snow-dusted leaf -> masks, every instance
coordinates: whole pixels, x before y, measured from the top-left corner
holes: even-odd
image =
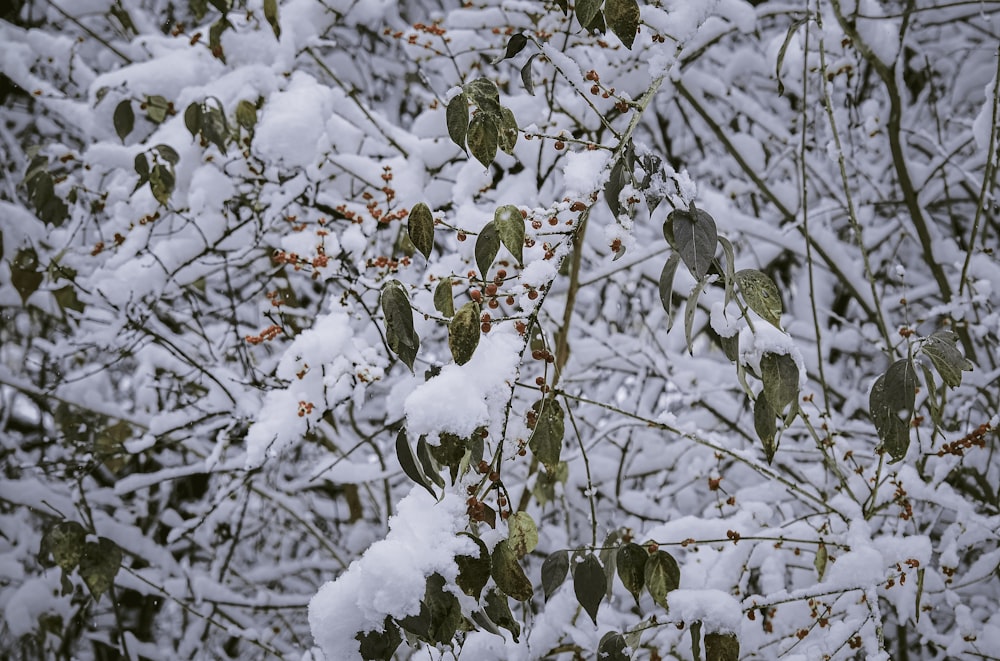
[[[761,379],[763,383],[763,391],[771,407],[777,415],[782,415],[787,405],[796,405],[799,387],[799,372],[798,367],[790,355],[771,352],[765,352],[760,358]]]
[[[534,550],[538,543],[538,532],[535,522],[527,512],[517,511],[508,519],[509,533],[508,538],[510,547],[519,559]]]
[[[746,305],[764,319],[780,329],[780,318],[783,310],[780,292],[772,279],[762,272],[754,269],[744,269],[735,273],[735,278],[740,290],[741,295]]]
[[[413,364],[420,345],[419,338],[413,326],[413,312],[405,289],[398,280],[391,280],[383,286],[381,297],[381,305],[386,322],[386,337],[389,348],[413,372]]]
[[[410,239],[416,249],[429,259],[433,249],[434,239],[434,221],[432,213],[427,204],[419,202],[410,210],[407,225],[407,232]]]
[[[442,575],[436,572],[427,578],[424,602],[427,606],[429,621],[427,632],[427,641],[432,644],[441,644],[450,643],[454,637],[462,620],[461,608],[457,596],[450,591],[445,589],[448,584]]]
[[[477,265],[484,281],[488,280],[488,275],[489,269],[497,255],[501,244],[501,238],[495,221],[491,221],[483,227],[478,236],[475,247],[475,257]]]
[[[508,154],[512,154],[518,138],[518,126],[513,112],[508,107],[501,107],[499,115],[500,119],[498,127],[498,145],[501,150]]]
[[[706,661],[738,661],[740,648],[739,641],[735,633],[715,631],[706,633],[705,638],[705,645]]]
[[[495,65],[504,60],[515,56],[527,45],[528,40],[523,33],[515,33],[509,39],[504,53],[493,60],[491,63]]]
[[[459,365],[463,365],[471,359],[480,340],[480,305],[474,301],[469,301],[456,312],[449,325],[448,344],[455,362]]]
[[[40,268],[37,253],[34,248],[28,247],[19,249],[11,263],[11,282],[21,297],[22,303],[26,302],[39,287],[44,278],[44,274]]]
[[[491,590],[486,594],[484,611],[491,621],[497,625],[510,631],[514,642],[518,643],[521,629],[520,625],[514,617],[510,610],[507,596],[496,590]]]
[[[169,163],[170,165],[175,166],[179,163],[180,157],[176,150],[166,144],[157,144],[152,148],[158,153],[159,157]]]
[[[157,164],[152,167],[149,179],[150,187],[154,198],[162,205],[166,206],[174,189],[175,183],[175,179],[173,170],[162,164]]]
[[[145,107],[146,113],[149,120],[156,124],[162,123],[169,114],[171,105],[165,97],[158,95],[154,95],[146,97]]]
[[[523,264],[523,248],[525,237],[525,230],[524,217],[516,206],[508,204],[500,207],[495,211],[493,223],[501,242],[515,258],[519,264]],[[485,280],[487,271],[481,269]]]
[[[502,540],[494,548],[491,561],[492,575],[498,587],[507,595],[519,601],[525,601],[531,598],[533,591],[531,583],[526,576],[507,540]]]
[[[680,262],[680,256],[676,253],[672,253],[664,265],[658,283],[659,298],[666,314],[665,321],[667,330],[672,326],[673,316],[673,283],[677,268]]]
[[[466,146],[466,140],[469,128],[468,96],[464,92],[458,94],[448,102],[446,109],[446,122],[449,135],[452,141],[464,151],[467,151]]]
[[[467,137],[468,148],[474,157],[487,168],[491,165],[496,155],[499,143],[498,114],[487,112],[481,110],[471,117]]]
[[[563,583],[568,574],[569,564],[569,556],[567,551],[563,550],[559,550],[549,554],[543,562],[541,569],[541,579],[545,602],[548,601],[551,596]]]
[[[66,520],[55,525],[43,535],[38,556],[40,564],[45,567],[56,565],[69,572],[76,567],[79,562],[83,552],[86,536],[86,532],[82,525],[75,521]]]
[[[775,440],[777,431],[776,423],[777,415],[767,399],[766,392],[761,392],[754,403],[753,408],[753,419],[755,430],[762,443],[766,459],[770,465],[778,447]]]
[[[592,553],[588,553],[580,561],[575,563],[572,571],[575,594],[578,602],[588,614],[595,624],[599,605],[605,595],[607,585],[607,581],[604,569],[596,556]]]
[[[637,0],[606,0],[605,7],[605,15],[608,26],[627,48],[631,49],[639,27],[640,12]]]
[[[706,275],[716,252],[718,235],[714,219],[705,211],[698,209],[691,211],[678,209],[671,212],[668,217],[672,220],[672,231],[677,250],[685,264],[694,278],[699,281]]]
[[[639,597],[643,589],[645,576],[645,567],[648,556],[646,549],[636,543],[630,542],[621,546],[617,552],[616,562],[618,575],[624,586],[633,596],[638,604]]]
[[[536,423],[528,444],[535,456],[545,467],[549,473],[553,473],[556,469],[559,460],[565,429],[564,413],[558,401],[551,397],[536,401],[532,408],[536,415]]]
[[[397,435],[395,446],[396,455],[404,474],[408,477],[415,483],[421,486],[429,492],[435,499],[437,496],[430,482],[424,474],[418,463],[418,460],[408,442],[405,429],[400,429]]]
[[[886,372],[875,380],[869,399],[870,413],[883,447],[889,454],[893,461],[900,461],[905,457],[910,443],[910,422],[913,415],[918,382],[912,361],[908,359],[901,359],[892,364]]]
[[[430,453],[425,437],[421,436],[418,440],[416,450],[416,455],[424,475],[434,484],[441,488],[445,488],[445,483],[443,479],[440,475],[440,467],[433,458]]]
[[[113,114],[113,123],[116,133],[123,144],[125,139],[132,131],[134,127],[135,116],[131,101],[127,99],[120,102],[116,107]]]
[[[475,557],[466,555],[459,555],[454,558],[459,569],[456,581],[465,594],[478,599],[490,576],[491,570],[490,554],[486,545],[482,540],[468,533],[458,533],[466,536],[475,542],[479,550],[479,555]]]
[[[624,637],[621,633],[614,631],[610,631],[605,633],[599,641],[597,658],[601,661],[628,661],[631,657],[626,651],[629,647]]]
[[[680,569],[674,557],[663,550],[657,550],[647,558],[645,569],[645,584],[654,601],[663,608],[667,608],[667,594],[679,587],[680,577]]]
[[[579,0],[575,5],[575,9],[577,17],[581,26],[588,29],[594,20],[604,0]]]
[[[446,317],[451,317],[455,314],[453,293],[452,292],[452,281],[449,276],[440,280],[435,288],[433,299],[434,305],[436,310]]]
[[[122,551],[116,543],[105,537],[99,537],[97,542],[87,542],[84,546],[79,561],[78,571],[94,598],[98,599],[113,586],[114,579],[120,569],[122,558]]]
[[[973,371],[973,365],[957,348],[958,335],[954,331],[948,330],[940,330],[925,338],[921,347],[921,351],[928,356],[941,378],[947,386],[954,388],[961,384],[963,371]]]
[[[394,653],[403,640],[398,628],[391,618],[387,616],[383,621],[382,629],[357,633],[355,639],[359,641],[361,657],[367,661],[391,661]]]
[[[484,111],[489,114],[498,115],[500,106],[499,99],[499,90],[495,82],[486,77],[479,77],[464,85],[463,90],[471,99],[474,104],[479,107],[480,111]]]
[[[257,123],[257,110],[255,105],[251,102],[245,99],[239,101],[236,107],[235,115],[237,124],[248,131],[252,131]]]

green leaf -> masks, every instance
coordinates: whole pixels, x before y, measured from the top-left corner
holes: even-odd
[[[491,80],[484,77],[480,77],[475,79],[464,85],[463,90],[479,108],[495,115],[499,113],[500,104],[499,101],[499,91],[497,85]]]
[[[514,149],[518,136],[518,126],[513,112],[508,107],[501,107],[500,112],[500,120],[498,128],[498,145],[501,150],[508,154],[513,154]]]
[[[113,114],[113,123],[116,133],[124,145],[125,138],[132,132],[134,126],[135,116],[130,100],[126,99],[118,103]]]
[[[397,435],[395,447],[397,458],[404,473],[408,477],[415,483],[423,487],[435,498],[438,498],[431,484],[419,466],[417,458],[408,443],[407,437],[405,429],[400,429]]]
[[[560,550],[549,554],[543,562],[541,569],[541,578],[544,596],[546,602],[563,583],[568,573],[569,563],[569,557],[568,552],[564,550]]]
[[[545,467],[547,472],[554,473],[558,464],[565,430],[564,412],[556,399],[550,397],[536,401],[532,408],[536,415],[536,423],[528,444],[535,456]]]
[[[574,589],[577,600],[591,618],[596,626],[596,619],[600,602],[606,594],[607,582],[603,567],[597,557],[592,553],[587,553],[582,560],[574,565],[572,573],[573,575]]]
[[[511,613],[506,596],[496,590],[491,590],[486,594],[484,613],[498,626],[508,629],[511,632],[514,643],[519,642],[519,637],[521,629],[520,625]]]
[[[631,656],[625,652],[628,646],[624,637],[622,634],[614,631],[609,631],[604,634],[599,642],[597,658],[600,661],[628,661]]]
[[[518,562],[515,554],[510,547],[507,540],[502,540],[494,548],[491,561],[492,575],[498,587],[507,595],[519,601],[525,601],[531,599],[533,592],[532,586]]]
[[[191,134],[192,138],[196,138],[200,132],[202,127],[202,104],[197,102],[189,105],[186,109],[184,115],[184,122],[186,127]]]
[[[147,117],[154,123],[159,124],[166,120],[169,109],[169,103],[165,97],[158,95],[147,96],[146,103],[146,111]]]
[[[680,256],[676,253],[672,253],[665,263],[659,279],[658,288],[660,300],[666,314],[666,327],[668,331],[672,324],[673,310],[673,283],[678,266],[680,262]]]
[[[622,42],[626,48],[631,49],[639,27],[640,11],[636,0],[607,0],[605,6],[605,15],[607,23],[611,30]]]
[[[623,545],[618,549],[616,560],[618,575],[624,586],[633,596],[637,604],[644,585],[645,568],[648,557],[647,550],[637,544],[629,542]]]
[[[707,212],[695,208],[693,212],[685,210],[673,210],[667,218],[672,218],[672,228],[677,250],[688,269],[696,280],[701,280],[707,273],[715,254],[718,236],[715,221]]]
[[[440,280],[434,291],[433,299],[434,305],[436,310],[446,317],[452,317],[455,313],[451,278],[447,277]]]
[[[474,157],[487,168],[491,165],[496,155],[499,142],[499,128],[494,114],[480,111],[473,116],[469,126],[467,141],[469,149]]]
[[[419,349],[419,338],[413,327],[413,313],[405,290],[399,280],[392,280],[384,284],[381,295],[381,305],[386,321],[386,337],[389,348],[413,372],[413,363]]]
[[[445,488],[445,483],[440,474],[440,468],[430,454],[428,445],[424,436],[421,436],[417,442],[416,455],[424,474],[431,482],[441,488]]]
[[[695,286],[690,293],[685,305],[685,332],[686,344],[689,352],[693,351],[692,343],[693,339],[693,326],[696,310],[697,312],[697,303],[704,288],[708,283],[708,278],[703,278],[697,282]]]
[[[690,628],[690,632],[692,648],[692,656],[695,661],[701,661],[701,647],[702,625],[701,620],[691,623]]]
[[[137,183],[136,190],[149,180],[150,169],[148,159],[144,153],[138,153],[134,159],[134,168],[139,177],[139,182]]]
[[[495,58],[491,63],[495,65],[504,60],[515,56],[527,45],[528,40],[523,33],[516,33],[509,38],[504,54]]]
[[[483,228],[478,235],[475,248],[475,257],[477,265],[484,281],[488,280],[488,271],[499,250],[501,240],[497,226],[495,221],[490,221]]]
[[[25,304],[32,294],[38,289],[44,278],[44,274],[40,268],[36,251],[31,247],[19,249],[11,264],[11,281]]]
[[[509,531],[508,540],[510,547],[518,558],[522,558],[533,550],[538,545],[538,533],[536,525],[531,516],[527,512],[517,511],[508,520]]]
[[[258,120],[256,107],[254,103],[244,99],[239,101],[236,107],[235,115],[237,124],[248,131],[251,131],[255,126]]]
[[[391,617],[387,616],[383,622],[381,631],[358,632],[354,638],[359,641],[362,659],[369,661],[391,661],[393,654],[402,641],[402,637]]]
[[[761,392],[754,404],[753,417],[755,430],[761,441],[768,464],[772,462],[777,449],[775,439],[777,430],[776,423],[777,415],[767,399],[766,392]]]
[[[658,549],[647,560],[645,568],[645,584],[655,603],[667,609],[667,594],[679,587],[680,579],[680,569],[675,559],[668,553]]]
[[[738,661],[740,648],[738,639],[735,633],[727,632],[711,632],[705,634],[705,641],[706,661]]]
[[[973,364],[961,354],[957,347],[958,336],[953,330],[940,330],[925,338],[920,350],[931,359],[932,363],[946,385],[953,388],[961,384],[963,371],[973,371]]]
[[[532,62],[540,53],[533,53],[528,59],[525,64],[521,67],[520,72],[522,83],[525,89],[530,95],[534,95],[534,88],[531,76],[531,68]]]
[[[455,361],[459,365],[464,365],[472,358],[480,338],[480,305],[473,300],[464,305],[456,312],[449,325],[449,336],[448,340],[449,348]]]
[[[588,28],[591,24],[600,9],[603,0],[579,0],[575,6],[575,11],[581,27]]]
[[[598,11],[589,24],[584,27],[591,34],[605,34],[606,30],[606,24],[604,14],[602,11]]]
[[[174,166],[178,164],[180,158],[178,152],[170,146],[165,144],[158,144],[153,147],[162,159]]]
[[[484,542],[468,533],[459,533],[467,536],[475,542],[479,549],[478,557],[459,555],[454,557],[459,571],[456,581],[457,585],[462,589],[465,594],[478,599],[490,576],[491,570],[490,554]]]
[[[779,290],[772,279],[762,272],[754,269],[745,269],[735,273],[736,282],[739,286],[740,292],[746,305],[764,319],[776,327],[780,328],[780,319],[782,312],[782,302]]]
[[[613,165],[610,172],[609,178],[604,187],[604,193],[605,199],[613,216],[617,217],[621,214],[622,210],[620,199],[620,194],[623,187],[630,181],[631,175],[626,166],[626,159],[623,154]]]
[[[448,102],[446,109],[446,123],[449,136],[453,142],[463,150],[467,152],[466,145],[466,140],[469,128],[468,96],[464,92],[457,95]]]
[[[99,599],[102,594],[111,588],[122,561],[122,553],[118,545],[108,538],[100,537],[97,542],[87,542],[84,546],[79,562],[78,572],[95,599]]]
[[[431,644],[450,644],[454,637],[462,620],[461,608],[457,597],[452,592],[444,590],[446,583],[444,577],[438,573],[434,573],[428,579],[425,593],[424,602],[427,606],[429,615],[428,640]]]
[[[175,178],[171,169],[162,164],[154,165],[150,174],[150,188],[154,198],[162,205],[166,206],[174,189],[175,182]]]
[[[207,107],[203,109],[201,117],[201,131],[204,138],[209,142],[215,145],[223,155],[227,154],[226,144],[228,133],[228,125],[223,112],[220,108],[214,107]]]
[[[280,39],[281,30],[280,28],[278,10],[278,4],[277,0],[264,0],[263,5],[264,14],[265,18],[271,27],[276,38]]]
[[[724,271],[725,277],[725,296],[724,305],[728,305],[733,298],[733,293],[735,282],[735,252],[732,244],[726,237],[720,236],[718,238],[719,245],[723,248],[723,252],[725,256],[725,267]]]
[[[224,63],[226,62],[224,52],[221,43],[221,37],[225,30],[233,26],[224,15],[216,21],[210,26],[209,33],[209,45],[212,55]]]
[[[86,537],[86,531],[79,522],[66,520],[59,523],[52,527],[43,535],[38,556],[40,564],[47,567],[54,564],[66,571],[71,571],[77,566],[83,553]]]
[[[788,405],[796,406],[799,387],[799,370],[794,360],[789,355],[770,352],[765,352],[760,359],[761,379],[763,383],[763,391],[771,407],[776,414],[781,416]]]
[[[420,202],[413,207],[409,214],[407,228],[408,236],[415,247],[428,259],[433,248],[434,238],[434,221],[432,213],[427,204]]]
[[[824,543],[820,542],[817,547],[816,553],[814,559],[814,566],[817,571],[818,576],[818,580],[822,581],[828,564],[829,557],[827,549]]]
[[[493,222],[501,242],[515,258],[519,264],[523,264],[523,248],[525,237],[525,226],[524,219],[519,209],[513,205],[504,205],[496,209]],[[484,280],[487,274],[483,270]]]
[[[906,455],[910,440],[910,423],[913,413],[918,382],[912,361],[908,359],[901,359],[890,366],[886,373],[877,378],[870,393],[870,413],[877,432],[884,448],[890,455],[893,462],[902,460]]]

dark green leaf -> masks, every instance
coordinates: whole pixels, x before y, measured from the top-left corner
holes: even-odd
[[[603,635],[599,642],[597,658],[600,661],[628,661],[631,657],[626,651],[628,646],[624,637],[620,633],[613,631],[609,631]]]
[[[662,232],[665,240],[667,241],[668,245],[676,251],[677,249],[677,244],[674,232],[674,216],[672,211],[664,221],[662,227]]]
[[[704,288],[708,283],[708,278],[703,278],[697,282],[695,286],[690,293],[685,305],[685,332],[686,344],[689,352],[693,352],[693,325],[698,301]]]
[[[86,537],[86,532],[80,523],[73,521],[62,521],[48,530],[42,538],[39,553],[39,562],[45,567],[56,565],[69,572],[76,567],[83,553]]]
[[[150,187],[154,198],[162,205],[166,206],[174,189],[175,182],[175,178],[172,170],[163,164],[154,165],[150,174]]]
[[[519,209],[513,205],[504,205],[496,209],[493,222],[501,242],[515,258],[519,264],[523,264],[523,248],[525,237],[525,228],[524,219]],[[483,271],[484,280],[487,272]]]
[[[509,533],[508,540],[511,549],[518,558],[522,558],[533,550],[538,545],[538,531],[535,523],[529,514],[523,511],[517,511],[508,520]]]
[[[147,117],[154,123],[159,124],[163,122],[167,116],[169,108],[169,102],[162,96],[156,95],[146,97],[146,109]]]
[[[232,26],[224,15],[211,25],[209,31],[209,45],[212,55],[224,63],[226,62],[224,52],[221,43],[221,37],[224,31]]]
[[[667,594],[679,587],[680,579],[680,569],[675,559],[668,553],[658,549],[647,560],[645,568],[645,584],[655,603],[667,609]]]
[[[498,252],[501,244],[501,240],[498,229],[494,221],[490,221],[483,228],[478,235],[475,250],[475,257],[477,265],[484,281],[488,280],[488,272]]]
[[[603,567],[597,557],[592,553],[587,553],[582,560],[574,565],[573,570],[574,591],[578,601],[596,625],[596,619],[600,602],[606,594],[607,582]]]
[[[498,115],[500,106],[499,101],[499,91],[496,84],[491,80],[484,77],[480,77],[475,79],[464,85],[463,90],[480,109],[492,114]]]
[[[132,131],[134,127],[135,116],[130,100],[124,100],[117,104],[113,114],[113,124],[117,135],[124,144],[124,140]]]
[[[397,458],[404,473],[408,477],[414,482],[427,490],[433,497],[438,498],[430,483],[419,466],[416,456],[409,445],[405,429],[401,429],[397,435],[395,447]]]
[[[451,317],[455,314],[453,294],[452,293],[452,282],[450,277],[441,279],[435,289],[433,297],[434,305],[436,310],[446,317]]]
[[[255,104],[245,99],[238,102],[235,113],[237,124],[248,131],[251,131],[255,126],[257,122],[257,110]]]
[[[673,283],[677,268],[680,262],[680,256],[676,253],[672,253],[666,262],[661,273],[659,280],[658,288],[660,300],[666,314],[666,327],[668,331],[672,324],[673,296]]]
[[[518,562],[516,556],[509,546],[508,540],[502,540],[494,548],[491,561],[492,569],[492,575],[498,587],[507,595],[519,601],[524,601],[530,599],[533,593],[532,586]]]
[[[480,339],[480,305],[473,300],[464,305],[456,312],[449,325],[449,335],[448,342],[450,350],[455,361],[459,365],[463,365],[469,361],[473,355]]]
[[[744,301],[748,307],[774,326],[780,328],[780,319],[782,312],[782,303],[780,293],[773,280],[763,272],[753,269],[744,269],[734,274]]]
[[[692,647],[692,656],[695,661],[701,661],[701,647],[702,625],[702,621],[696,621],[690,624],[690,632]]]
[[[725,267],[724,271],[725,277],[725,297],[724,304],[728,305],[733,298],[733,292],[736,279],[735,276],[735,252],[732,244],[726,237],[720,236],[718,238],[719,245],[723,248],[723,252],[725,256]]]
[[[504,55],[499,56],[492,61],[494,65],[506,59],[516,56],[525,46],[528,42],[528,39],[521,33],[513,34],[508,41]]]
[[[184,118],[185,125],[191,134],[192,138],[196,138],[201,130],[202,118],[202,103],[192,103],[185,109]]]
[[[591,21],[585,28],[590,34],[605,34],[606,30],[606,24],[604,14],[602,11],[598,11]]]
[[[485,544],[478,538],[466,533],[459,533],[466,535],[475,542],[479,550],[478,557],[459,555],[454,557],[459,571],[456,581],[457,585],[462,589],[465,594],[478,599],[483,588],[488,581],[491,571],[490,554]]]
[[[618,549],[616,561],[618,575],[624,586],[633,596],[638,604],[639,599],[644,583],[645,567],[648,556],[647,550],[635,543],[630,542],[623,545]]]
[[[40,269],[36,251],[31,247],[19,249],[11,264],[11,281],[21,298],[24,304],[39,287],[44,278],[44,274]]]
[[[925,339],[921,347],[921,351],[930,358],[932,363],[946,385],[953,388],[961,384],[963,371],[973,371],[973,364],[961,354],[956,345],[959,336],[953,331],[949,330],[940,330]]]
[[[568,551],[560,550],[549,554],[543,562],[541,570],[541,578],[545,602],[551,597],[551,596],[563,583],[568,573],[569,563]]]
[[[627,48],[631,49],[639,27],[640,11],[636,0],[607,0],[605,6],[605,15],[607,23],[611,30],[622,42]]]
[[[457,597],[452,592],[445,590],[446,581],[440,573],[435,573],[428,577],[424,600],[428,608],[429,619],[428,640],[431,644],[450,644],[455,635],[462,620],[461,608]]]
[[[672,220],[673,236],[676,242],[676,247],[682,259],[694,278],[699,281],[706,275],[714,257],[717,246],[717,232],[715,220],[706,212],[696,208],[693,212],[685,210],[674,210],[669,215]]]
[[[416,455],[424,475],[432,482],[440,488],[445,488],[445,483],[439,474],[440,468],[433,459],[430,454],[425,437],[421,436],[417,441]]]
[[[613,216],[618,217],[622,211],[620,200],[620,194],[623,187],[629,182],[631,174],[626,168],[626,159],[622,156],[613,164],[608,180],[605,185],[604,190],[605,199]]]
[[[207,141],[215,145],[224,156],[227,152],[226,143],[228,135],[228,126],[223,112],[220,108],[214,107],[206,107],[203,111],[201,117],[201,128],[202,134]]]
[[[734,362],[737,360],[739,353],[739,333],[737,332],[730,336],[719,336],[718,340],[721,347],[728,360]]]
[[[122,561],[122,551],[112,540],[101,536],[97,542],[87,542],[84,546],[79,562],[78,572],[95,599],[99,599],[102,594],[111,588]]]
[[[903,459],[906,455],[910,440],[910,423],[913,413],[918,382],[913,364],[909,359],[901,359],[890,366],[886,373],[878,377],[870,395],[870,413],[877,432],[884,448],[890,455],[894,462]]]
[[[406,292],[401,283],[396,280],[391,280],[383,287],[381,297],[381,305],[386,321],[386,336],[389,347],[412,372],[413,364],[419,348],[419,338],[414,329],[413,322],[413,315]]]
[[[469,126],[467,139],[468,147],[474,157],[487,168],[491,165],[496,155],[499,142],[499,128],[494,114],[480,111],[473,116]]]
[[[399,629],[388,615],[383,622],[381,631],[358,632],[354,638],[360,642],[360,651],[362,658],[367,661],[391,661],[393,654],[402,641]]]
[[[495,590],[491,590],[486,594],[484,613],[497,625],[509,630],[515,643],[519,641],[520,630],[520,625],[511,613],[507,599],[507,596]]]
[[[51,292],[62,310],[72,310],[83,313],[85,306],[79,299],[76,292],[77,291],[74,285],[67,285]]]
[[[711,632],[705,634],[705,641],[706,661],[738,661],[739,657],[739,641],[735,633],[727,632]]]
[[[500,120],[498,128],[498,145],[501,150],[509,154],[513,154],[514,149],[518,136],[518,128],[515,116],[509,108],[505,107],[501,107],[500,112]]]
[[[755,430],[762,443],[766,459],[770,465],[776,452],[777,448],[775,440],[777,430],[776,423],[777,416],[767,399],[766,392],[760,392],[754,405],[754,424]]]
[[[786,406],[790,405],[796,406],[799,387],[799,370],[794,360],[789,355],[770,352],[765,352],[760,359],[761,379],[763,383],[763,391],[771,407],[777,415],[783,415]]]
[[[545,398],[536,402],[532,408],[536,415],[536,423],[528,444],[535,456],[545,467],[547,472],[552,473],[556,470],[560,455],[565,429],[564,413],[556,398]]]
[[[271,27],[276,38],[280,38],[281,31],[279,21],[278,8],[278,4],[277,0],[264,0],[263,6],[265,18]]]
[[[613,595],[613,588],[617,565],[617,550],[620,544],[621,538],[621,532],[617,529],[612,529],[605,537],[598,555],[598,558],[604,570],[605,575],[606,597],[610,600]]]
[[[449,135],[452,141],[464,151],[466,151],[466,141],[469,125],[468,97],[464,92],[457,95],[448,102],[446,109],[446,122]]]
[[[575,5],[575,11],[581,27],[589,28],[601,7],[603,0],[579,0]]]
[[[37,159],[33,162],[28,174],[25,179],[29,200],[35,209],[38,218],[45,222],[58,226],[62,224],[68,215],[68,208],[64,201],[55,194],[55,185],[54,180],[47,168],[47,159],[40,157],[42,163],[38,166]]]
[[[534,88],[531,76],[531,68],[532,62],[540,53],[536,53],[531,55],[523,66],[521,67],[520,72],[522,83],[525,89],[530,95],[534,95]]]
[[[407,232],[412,243],[425,257],[429,259],[434,244],[434,219],[431,211],[427,204],[420,202],[413,207],[408,216]]]
[[[174,166],[178,164],[180,157],[176,150],[170,146],[165,144],[158,144],[153,147],[162,159]]]
[[[138,153],[134,159],[134,168],[139,177],[139,186],[148,181],[150,172],[148,160],[144,153]]]

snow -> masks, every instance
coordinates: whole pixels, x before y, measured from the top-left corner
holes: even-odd
[[[972,132],[976,145],[984,154],[988,152],[995,127],[992,124],[994,113],[995,98],[994,100],[995,82],[991,81],[985,88],[984,92],[985,98],[982,108],[973,121],[972,126]]]
[[[417,614],[425,591],[426,577],[439,572],[446,580],[453,581],[458,571],[454,560],[455,554],[476,554],[476,545],[469,539],[458,535],[467,520],[464,497],[447,492],[438,503],[420,487],[415,487],[398,505],[396,515],[389,520],[389,531],[384,539],[375,543],[338,578],[323,585],[309,603],[309,621],[314,639],[329,660],[350,661],[361,658],[359,644],[355,637],[357,633],[381,630],[386,615],[397,618]]]
[[[605,170],[609,163],[611,154],[603,149],[594,151],[578,151],[567,155],[566,163],[563,167],[563,181],[566,191],[566,195],[572,199],[579,198],[587,199],[591,193],[602,189],[606,178]]]
[[[739,632],[742,618],[742,606],[732,595],[720,590],[708,589],[677,589],[667,594],[668,610],[672,620],[683,622],[689,625],[697,621],[701,621],[706,632]]]
[[[286,89],[273,95],[261,111],[254,141],[254,151],[264,159],[282,162],[289,167],[305,167],[316,160],[326,140],[324,129],[326,119],[333,111],[333,95],[329,88],[318,83],[311,75],[297,71],[292,76]]]

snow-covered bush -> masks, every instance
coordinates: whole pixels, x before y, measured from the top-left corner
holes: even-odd
[[[998,10],[988,3],[689,1],[582,0],[388,3],[333,0],[90,0],[8,3],[0,27],[3,181],[0,191],[0,444],[0,648],[11,658],[223,658],[714,659],[995,658],[1000,648],[1000,511],[997,216]]]

